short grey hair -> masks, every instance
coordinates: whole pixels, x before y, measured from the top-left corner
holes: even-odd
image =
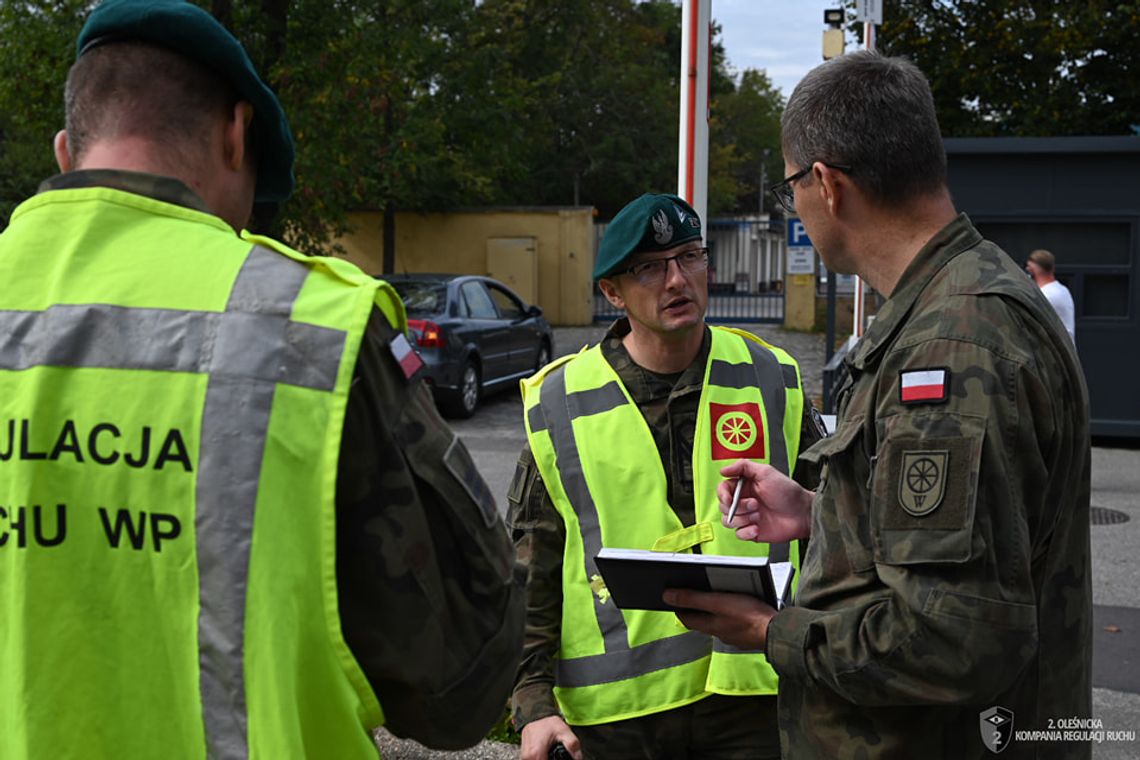
[[[802,169],[817,161],[852,167],[851,178],[861,190],[885,205],[896,205],[913,197],[931,194],[946,186],[946,159],[929,84],[920,70],[909,61],[864,50],[834,58],[810,71],[794,90],[781,118],[784,156],[788,163]]]

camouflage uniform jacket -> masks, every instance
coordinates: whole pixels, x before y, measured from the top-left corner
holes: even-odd
[[[453,748],[477,743],[500,714],[510,689],[523,633],[522,571],[514,562],[512,547],[491,495],[462,442],[440,418],[422,378],[406,379],[388,346],[397,333],[375,308],[364,335],[348,399],[337,479],[337,590],[342,632],[384,709],[387,729],[435,747]],[[97,186],[108,187],[209,213],[202,200],[178,179],[107,169],[63,173],[44,182],[40,191]]]
[[[1047,729],[1050,718],[1089,717],[1091,708],[1090,452],[1087,390],[1071,344],[1049,304],[1009,257],[981,237],[963,214],[944,228],[916,256],[865,336],[845,360],[850,377],[841,390],[838,431],[803,456],[825,463],[812,509],[811,541],[804,562],[796,606],[778,613],[768,628],[768,655],[780,677],[781,740],[786,756],[793,758],[982,758],[991,755],[982,738],[980,714],[996,706],[1012,712],[1016,729]],[[1089,745],[1013,742],[1003,757],[1089,757]],[[902,385],[918,369],[935,371],[904,397]]]
[[[520,730],[525,724],[560,712],[553,694],[555,658],[559,649],[562,608],[562,563],[566,538],[565,524],[549,496],[528,445],[521,454],[508,495],[509,506],[508,519],[520,561],[528,567],[526,634],[522,661],[514,690],[512,716],[516,728]],[[696,522],[692,463],[695,428],[711,337],[708,327],[699,354],[687,369],[676,375],[661,375],[646,370],[632,361],[621,340],[631,331],[627,318],[618,319],[600,343],[603,356],[614,369],[642,413],[652,433],[666,474],[669,503],[684,526]],[[805,396],[800,448],[802,452],[820,438],[809,399]],[[810,489],[816,483],[814,467],[796,465],[796,479]]]

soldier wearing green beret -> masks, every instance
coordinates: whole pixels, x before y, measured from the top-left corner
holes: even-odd
[[[746,481],[733,525],[741,539],[771,541],[810,537],[796,605],[778,612],[744,596],[666,592],[676,605],[704,611],[682,614],[685,623],[735,645],[763,648],[780,676],[780,727],[787,758],[931,758],[1089,758],[1089,741],[1021,742],[1017,733],[1044,731],[1060,720],[1087,721],[1091,715],[1090,449],[1087,390],[1072,344],[1051,306],[1011,259],[955,210],[946,185],[946,160],[929,84],[913,63],[864,51],[837,58],[811,71],[794,90],[783,116],[783,151],[788,177],[773,188],[785,209],[800,216],[830,272],[857,274],[887,298],[876,319],[845,359],[848,380],[840,387],[838,430],[804,456],[823,463],[822,485],[813,493],[766,467],[743,464],[729,471]],[[731,491],[720,487],[722,510]]]
[[[721,524],[715,493],[722,466],[740,459],[768,463],[813,488],[813,470],[796,466],[797,454],[821,436],[801,387],[797,363],[786,353],[745,332],[706,325],[708,251],[703,245],[701,221],[688,203],[674,195],[646,194],[627,205],[610,223],[600,246],[593,276],[609,302],[625,311],[598,345],[556,362],[522,383],[528,440],[509,491],[509,522],[521,560],[528,566],[526,645],[513,697],[513,719],[522,732],[522,759],[539,760],[559,741],[577,758],[779,758],[775,676],[761,652],[721,646],[708,636],[683,630],[672,612],[616,609],[593,560],[602,546],[682,552],[761,555],[798,561],[799,545],[747,545]]]
[[[437,415],[405,336],[406,316],[393,289],[340,260],[304,256],[273,240],[244,232],[254,201],[281,201],[293,190],[293,139],[280,105],[235,38],[199,6],[174,0],[108,0],[89,14],[66,85],[66,128],[54,140],[60,173],[17,209],[0,239],[0,391],[7,417],[0,509],[0,755],[6,759],[74,757],[129,758],[374,758],[376,726],[449,750],[476,743],[500,715],[522,647],[523,590],[508,533],[465,447]]]

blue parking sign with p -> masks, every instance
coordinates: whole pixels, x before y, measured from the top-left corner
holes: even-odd
[[[789,218],[786,220],[787,226],[787,247],[811,247],[812,245],[805,228],[803,224],[799,218]]]

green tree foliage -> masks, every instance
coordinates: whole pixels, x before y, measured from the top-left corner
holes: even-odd
[[[670,0],[485,0],[476,17],[478,41],[468,49],[488,53],[485,62],[471,69],[488,73],[492,93],[511,92],[510,105],[498,113],[509,121],[492,135],[510,143],[514,149],[504,158],[491,202],[525,204],[591,204],[606,218],[646,190],[669,191],[676,189],[681,57],[681,8]],[[769,173],[779,171],[778,122],[783,100],[762,72],[746,71],[737,86],[714,28],[710,90],[710,171],[709,210],[712,214],[755,210],[764,148],[769,148]]]
[[[90,3],[83,0],[6,0],[0,3],[0,229],[4,226],[16,205],[33,193],[40,182],[58,171],[52,149],[52,138],[63,125],[63,83],[75,53],[74,44]]]
[[[1140,47],[1135,43],[1140,31],[1140,3],[1115,0],[1088,0],[1084,2],[1056,2],[1052,0],[886,0],[877,45],[883,53],[910,57],[930,78],[942,129],[946,136],[1035,136],[1131,134],[1140,122]]]
[[[587,203],[598,206],[604,214],[612,213],[636,194],[650,188],[669,188],[675,185],[680,19],[678,8],[666,0],[635,3],[630,0],[485,0],[477,14],[473,48],[485,56],[480,68],[489,74],[493,92],[514,91],[506,114],[513,125],[499,136],[509,138],[513,151],[498,168],[503,172],[491,200],[528,205]]]
[[[480,164],[451,144],[445,80],[458,68],[465,52],[458,45],[473,7],[468,0],[294,0],[290,2],[247,4],[234,8],[233,28],[279,94],[296,136],[298,192],[281,209],[285,237],[304,250],[325,250],[333,236],[346,232],[346,213],[353,209],[385,209],[391,218],[394,209],[429,209],[451,206],[475,193],[487,180]],[[283,43],[266,31],[275,29],[284,31]]]
[[[783,167],[780,146],[780,118],[784,104],[783,97],[763,71],[748,69],[743,72],[738,85],[714,96],[712,111],[710,150],[709,205],[710,214],[735,212],[740,213],[771,212],[774,201],[766,195],[766,186],[782,177]]]
[[[297,193],[272,214],[257,213],[254,226],[310,251],[327,251],[336,237],[347,232],[347,212],[357,209],[387,210],[391,237],[395,210],[434,210],[485,205],[594,205],[607,217],[642,191],[675,189],[680,75],[681,8],[670,0],[194,0],[233,30],[282,101],[297,139]],[[76,37],[91,0],[27,0],[0,4],[0,220],[54,170],[50,139],[63,122],[62,89]],[[779,172],[778,120],[783,101],[762,71],[731,72],[715,28],[711,80],[710,213],[755,210],[766,149],[769,181]]]

